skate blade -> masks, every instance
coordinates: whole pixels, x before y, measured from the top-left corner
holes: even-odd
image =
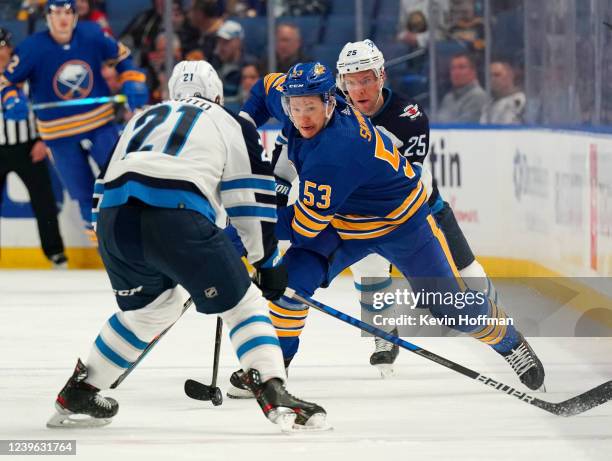
[[[290,433],[317,432],[321,432],[333,430],[333,427],[327,423],[327,419],[326,414],[322,413],[318,413],[311,416],[305,424],[293,424]]]
[[[238,388],[232,385],[231,384],[229,388],[226,392],[226,396],[231,399],[254,399],[254,395],[253,394],[250,390]]]
[[[297,415],[289,408],[283,407],[279,407],[267,413],[267,418],[273,423],[279,426],[282,432],[291,432],[295,422]]]
[[[380,373],[382,379],[387,379],[391,378],[394,374],[394,371],[393,364],[377,364],[376,367]]]
[[[76,414],[63,410],[59,410],[46,422],[46,427],[51,428],[62,428],[66,429],[77,428],[89,428],[106,426],[112,422],[112,418],[94,418],[90,416],[81,414]]]

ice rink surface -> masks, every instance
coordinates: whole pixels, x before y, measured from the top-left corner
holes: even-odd
[[[186,377],[210,383],[215,319],[190,310],[118,389],[104,393],[118,399],[121,409],[111,425],[100,429],[50,430],[44,425],[53,411],[53,399],[72,372],[77,357],[85,358],[102,324],[115,310],[114,299],[104,271],[0,271],[0,439],[76,439],[78,459],[108,461],[131,460],[331,460],[554,460],[612,460],[612,402],[570,419],[551,415],[404,350],[397,359],[395,377],[383,381],[367,361],[373,349],[373,339],[361,337],[358,330],[316,311],[311,312],[302,339],[302,349],[290,368],[289,391],[325,407],[334,430],[326,433],[285,435],[265,419],[254,401],[225,400],[222,406],[191,400],[182,393]],[[560,402],[612,378],[612,340],[583,338],[534,338],[531,343],[546,367],[548,392],[538,397]],[[521,389],[518,379],[497,353],[469,338],[417,338],[412,341],[436,353]],[[315,298],[358,317],[358,303],[349,278],[340,278],[329,289],[318,292]],[[219,382],[224,391],[238,363],[226,336],[223,344]]]

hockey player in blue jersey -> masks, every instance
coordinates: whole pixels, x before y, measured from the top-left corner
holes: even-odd
[[[336,95],[335,79],[327,67],[319,63],[299,63],[286,74],[270,74],[255,85],[250,98],[243,108],[244,115],[259,126],[272,116],[284,122],[283,131],[287,136],[288,158],[299,176],[300,188],[297,202],[292,206],[280,209],[277,236],[292,242],[284,258],[289,274],[289,287],[307,297],[347,267],[372,253],[377,253],[392,262],[409,281],[415,291],[457,293],[464,290],[444,237],[430,213],[425,187],[420,180],[420,170],[414,167],[401,155],[388,137],[375,128],[369,120]],[[511,363],[516,359],[521,361],[521,382],[535,390],[542,385],[544,377],[543,367],[521,334],[511,325],[493,321],[495,326],[449,325],[455,329],[469,334],[493,348]],[[270,304],[270,313],[279,337],[287,366],[297,352],[308,309],[284,296]],[[492,300],[476,295],[473,303],[461,309],[437,303],[424,304],[436,318],[457,318],[460,314],[473,318],[505,319],[505,313]],[[240,372],[232,375],[232,384],[236,385]]]
[[[21,120],[28,103],[19,87],[24,80],[29,82],[33,103],[59,102],[92,97],[110,96],[110,91],[101,74],[101,67],[106,64],[115,65],[122,81],[122,92],[127,96],[128,104],[133,111],[147,103],[148,95],[144,74],[133,65],[128,49],[103,32],[97,24],[88,22],[78,23],[74,0],[49,0],[47,4],[47,16],[48,30],[36,33],[23,41],[16,49],[12,60],[4,73],[0,75],[0,93],[7,109],[5,116]],[[89,162],[90,158],[100,167],[106,163],[118,136],[118,130],[114,122],[114,110],[111,103],[101,103],[51,108],[37,111],[38,129],[42,139],[51,150],[54,162],[71,197],[78,201],[82,218],[87,228],[91,222],[91,198],[93,190],[94,177]]]
[[[256,130],[250,123],[222,108],[223,93],[221,81],[210,64],[203,61],[184,61],[176,65],[169,83],[170,101],[153,106],[130,121],[125,128],[108,165],[96,183],[99,249],[120,309],[102,328],[85,363],[78,360],[74,373],[56,399],[56,412],[47,425],[51,427],[96,426],[108,424],[118,411],[118,402],[99,394],[100,389],[108,389],[141,355],[151,341],[181,316],[184,296],[179,284],[190,293],[198,312],[219,315],[227,326],[231,342],[244,369],[243,382],[253,391],[264,414],[285,429],[326,429],[324,408],[296,398],[285,390],[286,376],[279,344],[261,291],[252,283],[240,257],[223,231],[229,215],[246,247],[248,260],[256,267],[258,285],[268,298],[275,299],[283,293],[287,282],[286,270],[279,256],[274,229],[276,209],[267,202],[275,200],[272,166],[262,155],[263,148]]]

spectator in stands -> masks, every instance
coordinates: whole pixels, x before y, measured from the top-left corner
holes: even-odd
[[[113,35],[109,22],[105,13],[98,9],[95,0],[76,0],[76,7],[79,20],[82,20],[96,22],[104,31],[110,35]]]
[[[181,2],[173,2],[172,15],[173,32],[178,35],[182,50],[191,50],[197,47],[198,37],[199,39],[199,33],[197,29],[191,25],[190,21],[187,20],[187,14]],[[182,57],[178,61],[183,60],[183,55]]]
[[[124,31],[120,34],[120,41],[126,45],[131,50],[134,61],[142,67],[148,67],[147,54],[154,48],[154,41],[163,25],[163,21],[162,17],[164,8],[164,0],[151,0],[151,8],[142,12],[132,19]]]
[[[194,0],[191,8],[189,17],[191,24],[198,32],[199,36],[194,48],[187,51],[186,58],[191,60],[200,59],[204,59],[210,62],[214,67],[218,67],[218,62],[214,54],[217,42],[217,33],[224,21],[224,2],[219,0]]]
[[[450,78],[452,89],[443,98],[438,111],[437,120],[441,122],[475,123],[479,122],[483,106],[486,104],[487,96],[485,92],[478,81],[475,61],[473,55],[466,53],[460,53],[451,58],[450,67]]]
[[[241,68],[240,93],[240,101],[242,105],[248,98],[252,87],[257,81],[260,77],[260,72],[255,62],[248,62]]]
[[[476,16],[475,9],[475,0],[451,0],[450,10],[451,14],[451,25],[449,29],[449,38],[467,43],[473,52],[479,52],[483,51],[485,46],[484,33],[484,25],[483,18]]]
[[[148,53],[147,82],[150,92],[151,98],[150,103],[157,103],[169,98],[168,94],[167,83],[168,77],[165,66],[167,39],[165,31],[161,30],[155,40],[155,48]],[[181,43],[178,35],[174,34],[173,39],[174,61],[177,62],[181,60],[182,54]]]
[[[290,23],[279,23],[276,28],[276,69],[268,69],[268,65],[267,58],[262,59],[260,67],[270,72],[287,72],[295,63],[312,61],[311,58],[304,54],[302,47],[302,40],[300,30],[297,25]]]
[[[429,28],[435,24],[435,39],[440,40],[446,37],[448,29],[449,13],[449,0],[402,0],[400,7],[399,30],[398,41],[403,42],[407,44],[414,49],[427,47],[429,36]],[[430,11],[430,7],[432,9],[433,17],[429,19]]]
[[[524,123],[524,115],[526,98],[524,93],[515,85],[515,75],[512,67],[508,62],[500,61],[493,61],[490,66],[490,76],[492,97],[484,107],[481,115],[480,122],[486,124],[520,124]]]
[[[224,99],[225,106],[231,109],[239,109],[240,95],[241,69],[246,60],[252,60],[252,58],[244,56],[243,47],[244,32],[242,26],[236,21],[229,20],[224,22],[217,32],[218,39],[215,52],[218,62],[217,72],[223,83]]]

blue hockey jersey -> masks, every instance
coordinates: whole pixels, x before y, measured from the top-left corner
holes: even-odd
[[[299,175],[300,187],[298,200],[293,206],[279,211],[279,221],[291,222],[291,241],[298,244],[314,238],[331,223],[342,239],[371,239],[385,236],[402,225],[422,222],[429,212],[426,202],[426,192],[419,178],[419,174],[399,153],[389,138],[377,130],[367,118],[339,98],[334,112],[327,126],[313,138],[307,139],[303,138],[284,112],[282,106],[282,86],[285,74],[270,74],[254,85],[249,99],[241,111],[259,127],[272,116],[284,123],[283,132],[287,134],[289,160],[293,163]]]
[[[4,73],[0,75],[0,89],[29,80],[31,98],[34,103],[52,102],[90,97],[110,96],[110,90],[101,73],[102,66],[106,64],[115,65],[123,80],[145,78],[134,66],[130,57],[130,50],[110,36],[104,33],[97,24],[89,22],[79,22],[74,29],[71,41],[63,45],[56,42],[47,31],[38,32],[27,38],[17,47],[13,56]],[[51,140],[86,133],[111,121],[114,117],[114,110],[111,103],[53,108],[37,111],[38,127],[43,140]]]

